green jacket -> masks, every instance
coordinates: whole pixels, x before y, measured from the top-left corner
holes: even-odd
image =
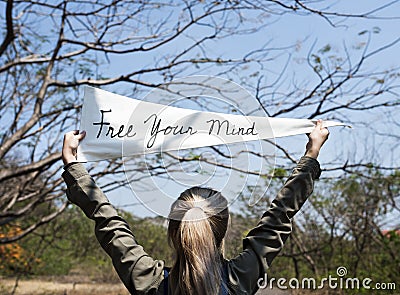
[[[67,195],[69,200],[81,208],[87,217],[95,221],[95,234],[102,247],[112,259],[114,266],[122,281],[131,294],[164,294],[164,260],[155,260],[147,254],[143,248],[136,242],[135,238],[126,221],[120,217],[115,209],[90,176],[83,165],[79,163],[66,165],[63,177],[67,185]],[[309,157],[302,157],[285,184],[262,217],[257,226],[251,230],[243,241],[243,252],[233,259],[224,262],[227,266],[228,276],[228,286],[230,294],[253,294],[258,290],[257,281],[262,278],[274,259],[281,250],[292,229],[291,219],[298,211],[312,192],[315,179],[319,178],[321,171],[318,161]]]

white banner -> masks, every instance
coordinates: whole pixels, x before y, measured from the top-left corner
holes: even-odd
[[[311,132],[315,125],[315,121],[304,119],[294,119],[236,115],[212,112],[205,112],[169,106],[137,100],[91,87],[85,87],[80,130],[86,130],[86,136],[78,148],[78,162],[96,161],[133,155],[217,145],[287,136]],[[346,126],[342,122],[324,121],[324,127],[339,126]]]

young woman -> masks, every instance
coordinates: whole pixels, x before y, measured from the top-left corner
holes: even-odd
[[[250,231],[243,242],[243,252],[233,259],[225,260],[221,253],[221,246],[227,229],[229,214],[226,200],[219,192],[206,188],[195,187],[184,191],[171,207],[168,230],[168,237],[176,253],[175,263],[170,270],[166,269],[163,261],[152,259],[137,242],[126,221],[120,217],[81,163],[76,162],[76,150],[80,141],[86,134],[73,131],[65,134],[62,154],[65,171],[62,175],[67,185],[67,196],[70,201],[80,207],[87,217],[95,221],[95,234],[102,247],[112,259],[114,266],[122,281],[131,294],[254,294],[259,288],[257,282],[262,278],[276,256],[281,250],[291,231],[291,219],[299,210],[313,190],[314,180],[319,178],[321,171],[317,159],[320,149],[330,134],[319,119],[314,130],[308,135],[309,140],[306,146],[306,152],[255,228]]]

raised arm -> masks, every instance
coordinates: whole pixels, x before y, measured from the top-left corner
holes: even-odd
[[[265,273],[270,266],[273,260],[282,249],[285,242],[289,236],[292,230],[292,218],[300,209],[313,190],[314,180],[319,178],[321,171],[317,160],[321,147],[327,139],[329,134],[328,130],[322,127],[322,121],[318,120],[315,129],[308,135],[309,140],[306,146],[306,153],[300,160],[290,176],[287,180],[275,199],[272,202],[269,208],[263,215],[258,225],[249,232],[243,243],[244,251],[238,256],[230,261],[229,265],[230,279],[231,284],[238,289],[247,291],[249,294],[253,294],[258,289],[257,282],[260,278],[263,278]]]
[[[64,170],[63,177],[67,185],[67,196],[70,201],[81,208],[87,217],[95,221],[95,233],[99,242],[102,247],[112,259],[113,264],[119,276],[126,287],[132,294],[146,294],[153,289],[158,289],[163,277],[164,262],[155,260],[150,257],[137,242],[126,221],[120,217],[107,198],[89,175],[84,166],[76,161],[76,150],[80,140],[84,138],[85,134],[74,131],[66,134],[64,138],[64,142],[62,154],[62,158],[65,165]]]

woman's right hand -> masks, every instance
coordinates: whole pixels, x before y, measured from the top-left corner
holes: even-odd
[[[311,157],[317,159],[319,152],[321,148],[328,138],[329,134],[329,130],[327,128],[323,127],[322,126],[323,121],[322,120],[318,120],[314,129],[308,136],[309,140],[306,146],[306,151],[305,156]]]
[[[64,138],[62,152],[62,158],[64,165],[66,165],[72,162],[76,162],[77,160],[76,155],[77,157],[77,149],[80,141],[85,137],[86,133],[85,131],[79,132],[78,130],[74,130],[69,132],[64,135]]]

